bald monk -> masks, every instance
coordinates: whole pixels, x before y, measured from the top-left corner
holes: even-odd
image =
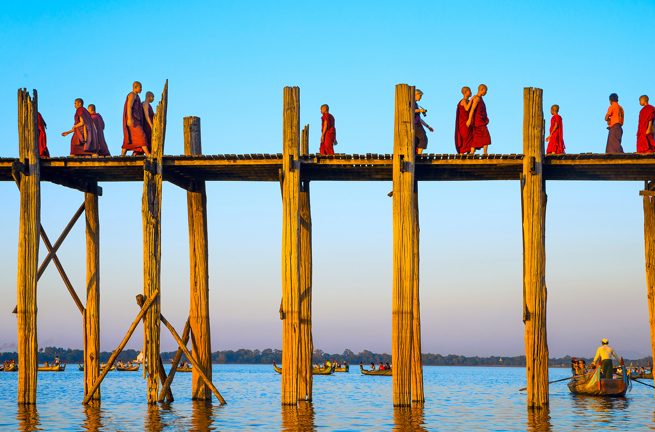
[[[472,93],[469,87],[463,87],[461,91],[464,98],[458,103],[456,111],[455,142],[456,150],[458,154],[465,154],[471,152],[471,145],[473,137],[471,127],[466,124],[469,117],[469,112],[471,105],[470,96],[471,98]]]
[[[565,147],[563,139],[562,117],[559,114],[559,106],[554,104],[551,108],[551,116],[552,114],[549,136],[545,139],[548,143],[546,154],[565,154]]]
[[[74,118],[74,125],[72,130],[62,133],[62,137],[72,133],[74,134],[71,140],[71,156],[90,156],[98,153],[97,141],[97,133],[92,119],[84,104],[82,98],[75,99],[76,112]]]
[[[46,128],[46,124],[39,111],[38,115],[38,119],[39,141],[39,151],[40,157],[50,157],[50,155],[47,147]]]
[[[88,104],[88,111],[91,116],[96,129],[98,140],[98,156],[111,156],[107,145],[105,140],[104,133],[105,126],[104,121],[101,115],[97,113],[94,104]]]
[[[608,125],[608,139],[606,149],[606,153],[624,153],[621,143],[623,132],[622,127],[624,123],[624,112],[622,107],[618,103],[619,98],[617,94],[614,93],[609,96],[610,104],[605,119]]]
[[[139,95],[142,90],[142,84],[137,81],[133,83],[133,91],[128,94],[124,105],[123,122],[124,140],[122,148],[122,157],[126,154],[128,150],[134,151],[134,154],[143,153],[149,157],[150,151],[145,133],[143,128],[144,118],[143,107]]]
[[[146,135],[147,142],[149,148],[152,148],[152,132],[154,128],[153,123],[154,117],[154,113],[152,108],[150,104],[154,101],[154,94],[149,91],[146,94],[145,102],[142,104],[145,120],[143,124],[143,128]]]
[[[655,107],[649,104],[649,99],[647,95],[642,95],[639,100],[642,107],[639,116],[639,120],[637,136],[637,152],[642,153],[651,153],[655,152],[655,142],[654,133]]]
[[[337,143],[336,138],[335,119],[329,112],[329,107],[327,104],[323,104],[320,109],[322,116],[321,118],[322,122],[322,131],[320,149],[320,154],[325,155],[334,155],[334,150],[333,146]]]
[[[483,98],[487,93],[488,90],[486,85],[480,84],[477,95],[473,96],[471,107],[469,111],[469,116],[466,125],[472,127],[472,133],[471,154],[474,154],[476,149],[483,148],[486,156],[488,147],[491,143],[490,135],[487,126],[489,121],[485,104]]]

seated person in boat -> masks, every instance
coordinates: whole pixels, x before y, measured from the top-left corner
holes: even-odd
[[[376,369],[375,365],[372,361],[371,366],[371,371],[375,371]]]
[[[48,362],[46,361],[45,360],[44,366],[47,367],[49,366]]]
[[[384,370],[385,370],[384,364],[381,362],[380,361],[379,370],[383,371]]]
[[[60,364],[60,361],[58,356],[56,356],[54,360],[54,364],[56,365]]]
[[[608,341],[605,337],[602,341],[602,345],[598,348],[595,356],[593,361],[595,364],[597,360],[600,356],[601,362],[601,372],[602,378],[611,379],[613,370],[612,363],[612,355],[620,364],[620,360],[616,353],[608,344]]]
[[[391,367],[389,363],[386,363],[385,365],[385,369],[387,370],[391,370]]]

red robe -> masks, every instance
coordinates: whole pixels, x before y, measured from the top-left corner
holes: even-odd
[[[557,114],[552,116],[551,120],[550,133],[549,131],[550,139],[547,148],[546,153],[565,154],[565,147],[563,137],[562,118]],[[554,128],[557,124],[557,130],[553,133]]]
[[[637,136],[637,152],[642,153],[651,153],[655,152],[655,140],[652,134],[647,135],[646,133],[649,123],[655,119],[655,107],[649,104],[648,104],[642,108],[639,115],[639,120]]]
[[[327,121],[327,128],[324,140],[321,144],[320,149],[320,154],[325,155],[333,155],[334,151],[333,146],[336,139],[335,119],[331,114],[325,113],[321,118],[322,122],[321,133]]]
[[[47,148],[46,128],[46,124],[40,113],[38,113],[38,118],[39,140],[39,151],[40,157],[51,157]]]
[[[458,154],[469,153],[471,149],[472,139],[473,141],[472,127],[466,125],[469,113],[461,103],[458,103],[456,113],[455,142],[456,150]]]
[[[105,140],[104,133],[105,126],[104,121],[101,115],[97,113],[93,113],[95,114],[91,114],[92,119],[96,128],[98,140],[98,156],[111,156],[110,151],[109,153],[108,147]]]
[[[487,127],[489,120],[487,115],[486,106],[483,100],[482,96],[480,96],[479,101],[472,118],[472,131],[473,137],[471,147],[478,149],[491,144],[491,138]]]
[[[148,144],[148,147],[151,148],[152,146],[152,130],[149,123],[148,123],[147,119],[144,118],[143,124],[143,128],[145,133]],[[148,106],[148,118],[149,116],[151,122],[153,122],[154,118],[154,112],[150,104]]]
[[[80,155],[89,155],[96,154],[98,150],[96,129],[90,114],[85,107],[81,107],[77,109],[74,118],[74,124],[78,124],[82,119],[84,123],[83,125],[74,129],[73,136],[71,140],[71,156]]]
[[[128,126],[127,120],[129,93],[126,99],[123,115],[123,121],[124,141],[122,147],[124,149],[142,152],[141,148],[148,145],[147,138],[143,129],[144,115],[141,101],[138,94],[134,93],[131,112],[132,120],[132,127]]]

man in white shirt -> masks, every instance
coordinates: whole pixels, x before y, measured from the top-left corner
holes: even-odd
[[[601,372],[602,378],[611,379],[613,375],[613,369],[611,356],[613,356],[620,364],[620,360],[616,353],[608,344],[608,341],[605,337],[602,341],[602,345],[598,348],[596,354],[592,363],[596,363],[597,360],[600,356],[601,362]]]

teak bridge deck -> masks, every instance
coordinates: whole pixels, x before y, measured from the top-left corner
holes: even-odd
[[[148,403],[172,401],[171,383],[182,353],[193,363],[192,398],[211,399],[213,392],[221,403],[226,403],[212,382],[207,247],[206,181],[280,181],[283,204],[282,272],[283,363],[281,400],[287,406],[312,397],[312,258],[309,186],[312,181],[393,181],[393,312],[392,316],[393,402],[398,407],[424,402],[420,335],[418,181],[443,181],[520,180],[523,228],[524,282],[523,287],[527,374],[528,408],[548,406],[548,352],[546,332],[545,236],[546,180],[586,180],[643,181],[647,284],[652,344],[655,349],[655,181],[655,154],[593,154],[545,155],[542,89],[524,88],[523,154],[492,155],[415,154],[413,113],[414,87],[403,84],[396,85],[394,154],[314,155],[308,152],[308,125],[301,131],[299,123],[299,87],[284,88],[283,135],[283,154],[202,155],[199,117],[184,118],[184,156],[164,156],[168,86],[167,82],[155,116],[151,157],[138,156],[38,158],[37,92],[18,91],[19,158],[0,158],[0,181],[15,181],[21,191],[17,297],[19,374],[18,403],[36,403],[38,347],[36,325],[36,285],[47,265],[53,261],[84,318],[85,382],[84,403],[100,399],[100,383],[142,319],[144,323]],[[99,368],[99,288],[100,278],[98,197],[103,194],[98,182],[124,182],[143,181],[144,291],[136,300],[142,309],[101,375]],[[191,292],[190,315],[181,337],[164,317],[160,308],[160,216],[162,180],[186,189],[189,219]],[[86,199],[55,244],[51,244],[40,222],[40,181],[46,181],[83,191]],[[86,220],[87,266],[86,305],[82,304],[55,253],[83,212]],[[160,322],[169,329],[180,346],[168,377],[159,356]],[[40,237],[50,252],[40,266],[38,262]],[[185,347],[191,339],[193,354]]]

